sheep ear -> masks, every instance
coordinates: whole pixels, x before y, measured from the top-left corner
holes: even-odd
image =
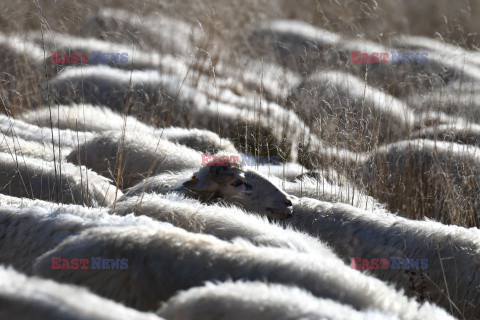
[[[184,182],[182,187],[181,187],[177,189],[184,190],[188,190],[193,193],[198,195],[201,201],[209,201],[214,195],[216,191],[216,189],[214,185],[215,184],[211,182],[209,183],[200,183],[200,180],[195,176],[193,176],[191,180]]]
[[[193,176],[192,179],[183,183],[183,186],[188,189],[195,189],[199,181],[199,179],[195,176]],[[179,190],[181,188],[180,186]]]

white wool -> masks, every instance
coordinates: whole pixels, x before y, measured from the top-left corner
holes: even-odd
[[[101,206],[108,206],[112,204],[114,200],[116,191],[115,186],[111,185],[109,180],[85,168],[61,161],[54,162],[22,156],[21,154],[0,153],[0,184],[2,193],[18,197],[25,197],[46,200],[53,200],[65,203],[70,203],[83,204],[94,207]],[[117,191],[117,197],[121,197],[121,191]]]
[[[5,319],[28,320],[34,319],[39,320],[61,319],[70,320],[82,320],[86,319],[95,320],[161,320],[161,318],[151,313],[143,313],[95,295],[83,288],[70,285],[56,283],[56,282],[35,277],[28,277],[15,271],[11,268],[6,268],[0,265],[0,303],[2,307],[0,310],[0,318]]]
[[[149,226],[167,228],[168,224],[162,223],[145,216],[137,217],[131,214],[126,214],[122,217],[109,214],[107,209],[94,209],[76,205],[61,205],[38,200],[31,200],[0,195],[0,236],[2,240],[0,244],[0,263],[11,265],[21,271],[29,273],[36,258],[47,251],[52,249],[69,236],[77,234],[81,231],[90,228],[100,226],[145,225]]]
[[[296,253],[291,250],[278,248],[262,248],[249,245],[244,241],[232,244],[208,235],[193,234],[177,228],[160,229],[148,227],[132,226],[130,227],[106,227],[89,229],[76,236],[70,237],[54,249],[38,258],[33,269],[35,274],[60,281],[82,285],[101,295],[141,310],[158,309],[158,302],[167,300],[178,291],[201,285],[206,281],[244,280],[255,281],[259,280],[282,284],[295,285],[308,291],[318,297],[336,300],[341,303],[347,304],[358,310],[375,310],[395,315],[402,319],[452,319],[444,311],[430,304],[421,304],[394,290],[381,281],[365,275],[345,265],[338,259],[331,258],[319,259],[303,253]],[[80,272],[73,270],[51,270],[51,256],[58,256],[68,259],[75,257],[80,258],[94,256],[108,257],[115,256],[129,260],[128,270],[84,270]]]
[[[124,135],[120,132],[112,131],[98,134],[80,146],[79,150],[75,150],[66,157],[67,161],[74,163],[79,163],[83,164],[99,174],[117,181],[118,175],[118,162],[120,152],[122,152],[121,156],[122,162],[120,187],[124,188],[131,187],[146,177],[154,175],[163,172],[175,170],[183,170],[191,168],[198,168],[202,162],[202,156],[200,152],[178,144],[173,143],[167,140],[148,135],[144,133],[133,133],[129,132]]]
[[[469,229],[451,225],[445,225],[431,220],[423,221],[410,220],[391,214],[385,210],[367,211],[344,204],[324,202],[307,198],[302,198],[294,204],[294,211],[291,219],[284,221],[287,225],[315,236],[333,247],[345,261],[351,261],[351,257],[372,258],[390,258],[395,257],[414,259],[428,259],[428,269],[415,271],[424,273],[427,280],[423,291],[426,297],[446,308],[450,308],[450,304],[444,290],[448,287],[449,297],[466,317],[478,314],[480,294],[480,274],[478,270],[480,246],[480,231],[476,228]],[[371,270],[372,275],[394,283],[410,293],[417,293],[412,291],[409,276],[404,270],[387,269],[385,270]],[[419,275],[414,281],[419,281]]]
[[[50,87],[58,90],[60,102],[69,103],[73,95],[73,101],[85,99],[89,103],[103,104],[113,109],[124,110],[124,95],[128,90],[131,77],[132,83],[131,110],[134,114],[157,118],[158,122],[165,121],[165,117],[175,107],[175,115],[169,118],[168,125],[178,125],[209,129],[223,137],[238,138],[239,132],[245,132],[245,125],[249,131],[256,130],[259,126],[279,144],[287,145],[286,156],[295,161],[298,157],[299,147],[313,145],[318,147],[323,145],[316,136],[310,134],[309,128],[292,110],[288,110],[275,103],[245,98],[238,96],[238,100],[232,105],[216,101],[210,101],[206,95],[187,85],[183,85],[180,79],[154,71],[128,71],[115,69],[104,66],[91,66],[82,68],[70,68],[65,70],[50,83]],[[80,88],[84,89],[82,93],[72,91]],[[151,108],[152,116],[145,109]]]
[[[80,34],[84,37],[88,36],[106,38],[118,38],[124,42],[131,42],[146,48],[154,48],[163,53],[178,54],[183,56],[192,54],[197,44],[201,42],[202,36],[202,31],[198,26],[157,13],[144,16],[138,15],[133,12],[119,9],[109,8],[103,8],[86,19],[80,28]]]
[[[164,303],[157,313],[170,320],[186,320],[190,319],[200,320],[204,319],[219,320],[238,320],[242,319],[261,320],[280,320],[315,319],[336,320],[359,319],[370,320],[399,319],[395,316],[384,314],[374,310],[362,312],[332,300],[316,298],[310,293],[297,287],[274,284],[268,284],[260,282],[239,282],[209,283],[201,287],[195,287],[179,293]]]
[[[81,143],[93,136],[91,133],[79,131],[74,129],[71,130],[67,129],[59,130],[53,124],[53,128],[50,127],[50,119],[48,119],[48,123],[44,123],[43,126],[39,126],[25,122],[19,119],[14,119],[0,114],[0,130],[3,134],[20,138],[29,141],[37,142],[42,144],[49,143],[51,147],[52,137],[56,147],[76,148]],[[53,123],[56,123],[57,119],[52,116]],[[52,107],[52,109],[56,109],[56,107]]]
[[[138,215],[145,215],[161,221],[167,222],[191,232],[210,234],[225,240],[231,240],[237,238],[245,239],[259,246],[265,246],[291,248],[296,251],[312,253],[324,257],[334,255],[329,249],[315,239],[299,232],[288,229],[284,229],[276,224],[270,223],[264,218],[258,216],[234,206],[216,205],[206,205],[192,199],[185,198],[181,195],[175,193],[163,194],[148,194],[128,197],[120,201],[112,212],[123,216],[132,212]]]
[[[135,132],[148,134],[157,137],[161,137],[170,141],[185,145],[198,151],[209,152],[215,153],[220,150],[229,152],[236,153],[235,147],[229,140],[221,138],[216,134],[207,130],[179,128],[179,127],[156,128],[146,125],[132,116],[125,116],[113,111],[107,107],[79,104],[74,104],[70,106],[64,105],[55,107],[51,110],[44,108],[24,113],[20,115],[21,119],[29,123],[36,124],[40,126],[50,126],[50,111],[52,114],[54,128],[58,125],[59,129],[68,129],[72,130],[101,132],[112,131],[121,131],[125,128],[125,132]],[[80,132],[80,143],[93,136],[93,134],[86,132]]]

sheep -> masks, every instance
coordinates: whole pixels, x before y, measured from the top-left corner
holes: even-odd
[[[426,259],[428,269],[416,270],[412,261],[397,269],[373,270],[373,264],[370,270],[375,277],[394,283],[408,293],[423,296],[456,314],[460,314],[467,318],[473,318],[478,315],[480,296],[480,273],[478,272],[480,244],[480,231],[475,228],[468,229],[456,226],[448,226],[431,220],[423,221],[410,220],[391,214],[385,210],[370,212],[341,203],[331,203],[302,197],[298,202],[294,202],[294,208],[292,217],[282,221],[287,225],[315,236],[329,245],[347,262],[357,256],[364,259]],[[411,279],[407,272],[415,271],[416,275],[410,273]],[[395,261],[390,260],[390,268]]]
[[[37,82],[45,77],[44,72],[41,68],[44,62],[44,55],[40,46],[34,43],[14,35],[7,35],[0,32],[0,58],[2,70],[2,77],[10,75],[12,76],[11,80],[15,82],[15,79],[30,80]]]
[[[263,60],[248,59],[245,57],[239,57],[233,61],[220,59],[213,68],[214,74],[214,81],[213,85],[223,89],[229,89],[239,95],[244,95],[248,93],[248,89],[255,93],[265,95],[266,99],[270,101],[281,101],[286,99],[294,88],[298,86],[301,82],[302,78],[299,74],[274,63],[270,63]],[[202,81],[197,84],[201,91],[211,90],[212,85],[211,81]],[[207,75],[212,72],[212,67],[209,68],[203,72]],[[208,89],[201,87],[209,85]]]
[[[86,19],[80,28],[80,36],[85,37],[93,37],[105,40],[120,40],[125,43],[138,45],[145,50],[157,49],[162,53],[158,61],[164,60],[171,55],[182,58],[190,57],[196,54],[196,58],[192,66],[193,70],[205,74],[209,74],[213,68],[215,76],[215,83],[221,87],[240,88],[245,87],[259,92],[263,90],[270,99],[285,98],[290,87],[300,80],[299,76],[288,70],[279,71],[279,66],[265,62],[243,59],[235,59],[233,68],[231,59],[226,60],[221,58],[213,62],[198,58],[197,46],[201,47],[204,40],[202,32],[197,28],[182,21],[175,20],[165,16],[137,16],[123,10],[107,8],[103,8],[96,14]],[[187,75],[187,65],[182,72],[176,72],[182,77]],[[258,76],[259,70],[262,70],[264,79],[260,83]],[[70,41],[72,46],[78,46],[78,40],[86,42],[80,38],[76,41]],[[167,64],[160,62],[164,70],[168,69]],[[89,51],[94,43],[90,41]],[[174,26],[174,32],[168,31]],[[243,70],[240,74],[237,70]]]
[[[110,8],[102,8],[93,15],[87,18],[80,27],[79,33],[83,37],[95,37],[104,40],[109,40],[120,41],[126,43],[132,43],[146,49],[153,48],[163,53],[176,54],[183,56],[190,55],[200,41],[202,36],[202,31],[198,28],[183,21],[174,19],[164,15],[155,14],[144,16],[135,15],[128,11]]]
[[[320,128],[314,131],[322,138],[328,140],[334,139],[338,146],[349,148],[353,150],[363,150],[370,148],[379,142],[395,141],[405,136],[413,124],[414,114],[405,103],[379,90],[367,85],[360,79],[346,73],[334,71],[316,73],[306,78],[289,99],[289,107],[294,110],[312,127]]]
[[[41,320],[61,319],[70,320],[83,320],[87,319],[94,320],[134,319],[139,320],[161,320],[161,318],[151,313],[140,312],[97,296],[83,288],[77,287],[35,277],[28,277],[15,271],[11,268],[7,268],[0,266],[0,304],[2,307],[0,310],[0,318],[5,319],[28,320],[34,319]]]
[[[164,74],[178,77],[187,85],[198,88],[201,92],[209,92],[228,89],[243,93],[245,88],[264,94],[271,99],[285,99],[291,89],[300,82],[300,77],[296,74],[286,70],[280,71],[277,65],[256,61],[237,59],[235,68],[231,65],[232,61],[204,61],[196,56],[193,62],[176,55],[164,54],[160,55],[156,52],[135,50],[129,46],[90,38],[83,38],[58,34],[48,34],[42,38],[41,33],[31,32],[29,38],[40,44],[45,43],[47,47],[53,51],[70,52],[95,52],[123,53],[128,60],[128,63],[121,63],[115,60],[99,61],[98,64],[110,65],[123,69],[154,69],[159,70]],[[67,65],[60,62],[54,64],[56,69],[62,69]],[[259,72],[263,74],[262,79],[257,76]],[[47,62],[51,64],[51,56]],[[240,68],[242,73],[237,73]]]
[[[198,110],[197,105],[207,105],[207,98],[197,92],[190,86],[181,84],[179,77],[166,74],[151,70],[143,71],[138,70],[130,71],[116,69],[102,65],[77,68],[68,68],[64,70],[56,77],[48,82],[48,86],[44,86],[44,92],[52,91],[52,95],[62,104],[68,104],[72,102],[82,102],[107,106],[113,110],[123,112],[125,108],[127,96],[130,102],[129,109],[131,114],[136,115],[142,120],[151,123],[153,118],[155,124],[161,126],[183,124],[187,126],[198,117],[201,117],[201,110]],[[131,80],[131,92],[130,88],[130,78]]]
[[[134,117],[129,115],[125,116],[105,106],[88,104],[73,104],[69,105],[58,105],[53,108],[43,107],[30,111],[24,112],[18,115],[19,119],[25,122],[42,127],[48,127],[52,126],[59,129],[83,132],[98,132],[111,131],[115,130],[120,131],[125,127],[125,131],[154,132],[154,128],[145,124]],[[50,114],[54,121],[50,122]]]
[[[82,142],[90,138],[94,135],[87,132],[80,132],[77,130],[50,128],[50,116],[44,126],[39,126],[25,122],[19,119],[14,119],[4,115],[0,115],[0,130],[4,135],[6,134],[26,140],[43,144],[47,143],[47,146],[51,147],[52,139],[56,147],[67,148],[71,149],[77,147],[81,141]],[[56,122],[56,119],[52,117],[52,122]]]
[[[427,63],[421,61],[417,62],[412,61],[404,63],[393,63],[393,53],[399,49],[386,46],[385,45],[363,39],[351,39],[343,43],[337,47],[337,54],[339,58],[336,64],[338,68],[349,72],[365,80],[370,86],[382,89],[394,96],[401,97],[409,96],[413,92],[425,92],[435,88],[443,88],[450,80],[450,76],[455,72],[451,70],[444,71],[442,61],[434,61],[430,55],[425,58],[429,59]],[[377,54],[377,63],[354,62],[354,53],[359,53],[362,55],[357,59],[363,59],[365,54],[373,58],[373,53]]]
[[[431,51],[442,54],[447,59],[454,59],[464,61],[468,64],[472,64],[480,66],[480,55],[474,51],[467,50],[459,46],[453,45],[446,42],[433,39],[428,37],[408,35],[403,35],[390,38],[391,43],[398,47],[405,48],[411,50],[422,50]]]
[[[181,172],[171,172],[147,178],[128,190],[119,202],[130,197],[141,195],[145,193],[160,193],[165,194],[172,191],[180,193],[186,196],[196,198],[204,202],[222,201],[240,206],[246,210],[253,211],[268,217],[284,217],[291,214],[291,201],[287,195],[260,173],[236,166],[234,161],[225,160],[225,163],[219,164],[208,163],[199,169],[195,167]]]
[[[480,121],[480,105],[478,99],[478,95],[477,91],[470,91],[461,87],[457,89],[457,88],[448,87],[448,88],[421,95],[414,95],[409,98],[410,105],[415,108],[424,112],[433,111],[442,112],[452,116],[467,118],[474,122]],[[463,85],[468,87],[468,83]]]
[[[87,103],[103,104],[118,111],[125,106],[125,94],[129,91],[130,75],[132,79],[131,112],[141,119],[159,126],[176,125],[191,127],[202,128],[217,132],[220,136],[230,138],[236,145],[247,146],[254,150],[259,150],[260,154],[281,154],[282,158],[288,159],[294,162],[300,157],[299,151],[307,149],[309,145],[313,144],[321,148],[322,144],[315,136],[310,134],[310,130],[304,122],[291,110],[287,110],[276,104],[255,100],[238,98],[241,105],[237,106],[215,101],[210,101],[205,95],[186,85],[182,85],[178,78],[160,74],[156,71],[137,71],[129,72],[115,69],[104,66],[93,66],[82,68],[73,68],[66,70],[52,80],[49,87],[55,90],[59,93],[60,102],[69,103],[71,99],[79,100],[85,99]],[[171,116],[174,109],[175,107],[175,116]],[[267,141],[262,144],[256,141]],[[251,134],[254,138],[249,138]]]
[[[159,222],[145,216],[136,216],[129,214],[124,216],[112,215],[104,208],[88,208],[77,205],[61,205],[38,200],[34,200],[23,198],[18,198],[0,195],[0,201],[2,205],[0,209],[0,236],[2,240],[0,244],[0,263],[10,265],[23,272],[30,274],[35,259],[42,254],[54,248],[63,240],[88,228],[103,226],[134,225],[143,225],[160,228],[167,228],[167,224]],[[307,243],[304,248],[308,248]]]
[[[174,227],[162,230],[140,226],[112,227],[92,228],[65,240],[54,249],[37,258],[34,267],[34,274],[62,282],[80,284],[103,296],[141,310],[149,310],[156,309],[160,301],[165,301],[174,295],[177,291],[201,285],[204,281],[247,280],[251,281],[260,280],[274,283],[294,285],[309,291],[315,296],[329,299],[333,299],[359,310],[373,309],[395,315],[402,319],[452,319],[443,310],[427,303],[421,305],[413,299],[409,299],[377,279],[365,275],[345,265],[338,259],[326,259],[320,260],[303,253],[296,253],[288,249],[255,247],[244,242],[228,243],[211,236],[190,233]],[[93,257],[120,257],[128,260],[128,269],[96,270],[64,270],[60,272],[51,269],[51,257],[60,257],[64,259]]]
[[[11,137],[5,134],[0,137],[0,152],[9,154],[17,156],[25,156],[38,159],[42,159],[48,161],[53,161],[54,157],[53,148],[52,144],[48,142],[41,143],[29,141],[16,137]],[[61,151],[57,148],[55,151],[55,155],[56,159],[62,158],[59,155],[59,151],[69,153],[72,150],[68,148],[62,148]]]
[[[340,69],[364,78],[367,68],[369,84],[382,88],[396,96],[407,96],[412,92],[425,92],[434,88],[442,88],[454,80],[463,78],[471,80],[479,79],[480,69],[475,64],[471,64],[472,68],[465,68],[463,60],[445,59],[444,53],[428,50],[428,63],[410,61],[409,63],[391,63],[393,52],[405,48],[400,41],[392,41],[393,46],[391,47],[362,39],[345,39],[339,35],[299,21],[290,20],[273,20],[261,24],[254,29],[250,38],[251,47],[263,56],[270,57],[272,50],[280,62],[292,69],[298,70],[304,75],[308,75],[321,68]],[[369,63],[354,63],[352,53],[356,51],[370,56],[374,53],[385,62]],[[387,59],[383,59],[380,53],[388,53]]]
[[[89,54],[87,61],[93,63],[111,65],[119,68],[126,69],[132,68],[136,69],[157,68],[165,72],[177,74],[186,75],[188,71],[188,65],[181,60],[170,55],[161,55],[154,51],[149,51],[137,50],[131,45],[115,43],[92,38],[85,38],[57,33],[42,33],[37,31],[33,31],[28,34],[27,38],[31,41],[45,47],[48,52],[59,51],[63,53],[71,53],[76,52]],[[49,55],[47,61],[50,68],[54,67],[60,71],[68,64],[58,61],[61,57]],[[119,55],[114,58],[100,59],[91,56],[91,52],[113,53]],[[83,67],[86,63],[80,61],[86,57],[78,56],[78,63]],[[123,60],[120,59],[122,53]]]
[[[297,197],[307,197],[329,202],[339,202],[347,204],[369,211],[373,211],[385,209],[385,205],[374,198],[365,193],[365,191],[355,185],[352,181],[346,180],[344,182],[345,177],[339,174],[340,180],[326,178],[323,173],[311,172],[314,176],[312,177],[307,173],[291,181],[285,181],[278,177],[270,176],[269,179],[273,184],[278,186],[292,198]],[[331,176],[334,177],[335,173]]]
[[[224,90],[218,94],[214,95],[215,99],[220,102],[215,102],[213,106],[226,111],[230,111],[226,104],[230,104],[243,112],[241,116],[236,116],[243,121],[253,119],[253,124],[247,122],[245,126],[253,126],[268,130],[261,134],[266,135],[265,140],[271,140],[270,136],[274,137],[274,142],[281,146],[282,152],[288,156],[281,157],[293,162],[298,161],[304,156],[308,157],[311,153],[316,154],[318,149],[324,148],[323,144],[315,135],[311,134],[311,129],[293,110],[289,110],[273,102],[266,101],[260,96],[256,97],[240,96],[228,90]],[[265,146],[258,142],[254,147],[255,152],[264,155],[272,155],[275,149],[269,148],[265,151]],[[225,114],[223,113],[217,117],[224,121]],[[223,133],[226,130],[222,128],[219,131]],[[260,135],[256,140],[263,140]],[[243,140],[238,143],[243,146]],[[237,127],[243,127],[244,125],[237,125]],[[254,123],[258,121],[260,124]],[[258,136],[257,132],[254,136]],[[314,149],[310,148],[314,145]]]
[[[229,241],[236,238],[243,238],[259,246],[287,248],[300,252],[305,252],[324,257],[334,255],[329,249],[317,240],[306,235],[289,229],[284,229],[273,223],[268,223],[266,219],[250,213],[234,206],[206,205],[174,193],[164,195],[160,194],[147,194],[143,196],[130,197],[118,202],[117,206],[111,212],[118,215],[123,216],[133,212],[137,215],[145,215],[161,221],[170,223],[191,232],[209,234],[221,239]]]
[[[460,61],[447,56],[442,52],[427,50],[411,52],[410,48],[402,46],[394,41],[392,47],[361,39],[354,39],[345,42],[337,47],[339,59],[339,67],[363,78],[367,75],[367,80],[370,85],[381,88],[395,96],[406,97],[413,93],[420,94],[429,92],[436,89],[443,89],[458,81],[476,82],[480,75],[480,68],[472,64],[465,65],[464,60]],[[377,57],[386,62],[370,63],[354,63],[353,51],[373,57],[373,53],[377,53]],[[393,57],[399,55],[403,58],[404,54],[414,54],[404,58],[409,61],[396,62],[397,57]],[[388,58],[384,59],[380,55],[385,52]]]
[[[221,152],[234,154],[238,153],[233,143],[227,139],[223,139],[217,134],[211,131],[193,128],[194,129],[188,129],[176,127],[160,128],[156,130],[156,136],[159,136],[169,141],[182,145],[184,145],[195,150],[203,152],[207,154],[214,154]]]
[[[199,167],[202,162],[202,157],[201,153],[187,147],[170,142],[164,139],[148,136],[144,134],[126,133],[112,131],[96,135],[93,139],[89,140],[80,146],[79,150],[73,150],[66,158],[68,162],[83,164],[99,174],[117,181],[119,171],[121,180],[120,185],[122,189],[130,187],[134,185],[146,177],[170,170],[182,170]],[[120,170],[118,169],[120,158],[121,162]]]
[[[356,171],[357,176],[356,180],[369,190],[371,195],[380,200],[387,203],[390,210],[397,210],[406,215],[418,218],[427,217],[447,223],[453,223],[465,225],[478,225],[479,217],[475,213],[480,206],[478,195],[480,184],[478,178],[480,170],[480,149],[474,146],[447,142],[417,139],[402,141],[380,147],[365,160],[359,164]],[[407,186],[417,186],[412,188]]]
[[[366,210],[384,209],[384,205],[368,195],[362,190],[346,180],[327,179],[322,176],[315,178],[304,176],[291,180],[282,180],[282,171],[278,172],[279,176],[265,174],[257,169],[244,167],[239,170],[230,168],[231,172],[237,179],[231,178],[230,185],[237,185],[237,180],[245,182],[245,186],[251,186],[245,189],[237,190],[238,187],[225,186],[225,182],[207,183],[202,183],[202,177],[208,181],[212,180],[211,174],[217,175],[213,167],[206,166],[196,173],[194,169],[178,172],[168,172],[147,178],[136,185],[128,189],[118,201],[119,205],[126,201],[132,203],[131,197],[140,197],[135,201],[139,207],[143,207],[143,194],[158,194],[179,193],[191,198],[196,198],[204,202],[221,201],[234,204],[253,212],[259,213],[272,219],[286,217],[290,212],[289,207],[292,196],[307,196],[326,201],[347,203]],[[256,197],[252,197],[250,188],[258,189]],[[273,214],[268,208],[277,207],[279,213]],[[346,178],[333,172],[331,176]],[[205,186],[210,186],[211,190],[207,191]],[[148,215],[153,214],[141,210]],[[270,202],[264,202],[269,198]]]
[[[43,68],[43,52],[40,46],[35,44],[16,35],[9,35],[0,33],[0,80],[2,84],[0,91],[0,95],[2,98],[2,110],[13,113],[40,102],[40,98],[38,95],[39,83],[45,79],[46,74],[51,74],[50,68]]]
[[[246,123],[245,126],[253,126],[262,128],[267,132],[258,135],[257,131],[253,133],[257,140],[270,140],[280,146],[281,152],[265,145],[263,145],[268,143],[255,143],[253,149],[258,155],[269,156],[280,153],[281,160],[289,160],[293,162],[300,161],[302,157],[312,152],[310,148],[312,145],[320,149],[324,147],[322,142],[312,132],[310,128],[293,110],[289,110],[273,102],[265,101],[260,97],[249,98],[227,93],[227,101],[245,113],[238,117],[243,121],[253,118],[253,123]],[[227,111],[225,102],[216,103],[218,109],[222,108]],[[241,140],[240,145],[245,144]],[[245,152],[249,152],[248,148],[246,148]],[[223,128],[219,131],[225,132]],[[257,121],[261,124],[256,123]]]
[[[57,126],[61,129],[101,132],[110,131],[120,131],[124,129],[128,132],[140,132],[163,138],[173,142],[187,146],[195,150],[207,153],[216,153],[220,151],[232,153],[238,153],[232,143],[226,139],[222,139],[216,134],[207,130],[195,129],[189,129],[176,127],[160,128],[156,129],[141,122],[132,116],[123,116],[106,107],[89,105],[79,105],[76,104],[69,106],[62,105],[52,109],[46,108],[20,114],[20,119],[31,124],[36,124],[40,126],[50,126],[50,111],[54,120],[53,126]],[[80,132],[82,142],[90,138],[93,134]]]
[[[259,320],[268,319],[272,320],[317,319],[399,319],[395,316],[385,314],[371,310],[364,312],[360,312],[332,300],[315,298],[311,293],[295,287],[273,284],[267,284],[260,282],[239,282],[209,283],[201,287],[195,287],[177,294],[162,305],[156,313],[170,320],[207,319],[215,320],[224,319],[246,319]]]
[[[438,110],[434,111],[426,111],[417,113],[417,118],[416,116],[414,128],[417,131],[425,128],[444,125],[449,125],[453,127],[457,126],[461,127],[465,127],[471,125],[471,121],[461,117],[457,116],[453,116],[449,115],[444,112]]]
[[[320,64],[329,65],[329,57],[326,53],[337,45],[342,41],[342,37],[337,34],[313,26],[301,21],[289,20],[272,20],[256,25],[249,38],[249,43],[255,53],[268,57],[272,57],[282,64],[293,70],[298,71],[304,75],[308,73],[315,67]]]
[[[31,199],[25,198],[20,198],[11,196],[3,195],[5,194],[0,194],[0,203],[3,205],[20,205],[26,203],[30,203]]]
[[[122,193],[110,184],[108,180],[85,168],[62,162],[55,163],[13,154],[4,153],[0,152],[0,192],[4,194],[20,197],[34,198],[48,201],[53,200],[65,203],[72,203],[83,204],[95,207],[102,206],[109,206],[113,203],[116,196],[121,197]]]
[[[454,126],[450,124],[444,124],[433,127],[429,127],[413,132],[410,137],[412,139],[425,139],[452,142],[463,144],[467,144],[471,145],[480,146],[480,125],[471,123],[470,124],[463,126],[458,125]]]
[[[236,164],[241,164],[239,174],[243,171],[245,176],[238,177],[255,188],[260,181],[263,186],[259,189],[272,190],[264,193],[259,191],[259,194],[266,194],[262,197],[268,198],[270,194],[274,194],[276,189],[282,189],[288,194],[296,196],[307,196],[329,201],[338,201],[355,205],[365,209],[372,209],[383,206],[356,187],[342,174],[332,169],[320,172],[311,172],[315,176],[319,175],[318,180],[311,177],[306,177],[309,173],[307,169],[298,164],[290,163],[269,166],[267,165],[251,166],[245,155],[233,155],[242,161],[236,161]],[[147,178],[125,191],[124,196],[119,201],[146,193],[157,193],[164,194],[174,191],[186,191],[182,184],[192,180],[192,175],[198,179],[211,170],[209,166],[205,166],[201,175],[195,172],[198,168],[192,168],[188,170],[168,172]],[[233,192],[233,197],[226,190],[222,182],[216,189],[218,199],[239,204],[237,191]],[[187,191],[186,195],[210,201],[213,190],[204,196],[198,186],[193,193]],[[249,198],[248,203],[253,205],[248,209],[257,212],[265,212],[258,209],[261,205],[251,203]],[[348,160],[352,163],[366,159],[366,155]],[[253,182],[253,177],[257,178],[257,182]]]
[[[266,158],[265,162],[261,163],[249,161],[248,157],[242,156],[242,167],[252,167],[252,169],[268,177],[272,176],[283,179],[289,181],[294,181],[297,177],[307,173],[308,171],[305,167],[297,163],[275,163],[271,164],[266,161],[275,160]]]

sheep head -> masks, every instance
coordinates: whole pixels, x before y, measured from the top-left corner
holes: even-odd
[[[201,201],[206,202],[221,201],[237,205],[249,211],[256,212],[274,219],[289,217],[292,213],[292,204],[289,196],[277,187],[265,177],[255,171],[243,170],[235,166],[229,164],[225,166],[210,166],[204,167],[192,176],[190,180],[183,183],[183,186],[191,192],[197,195]]]

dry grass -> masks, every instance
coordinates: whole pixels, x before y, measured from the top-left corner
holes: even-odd
[[[472,49],[479,47],[480,1],[405,1],[381,0],[377,1],[305,0],[294,1],[278,0],[215,1],[211,0],[193,1],[145,1],[129,2],[120,0],[75,2],[64,0],[45,0],[33,1],[16,0],[0,2],[0,32],[22,35],[34,30],[42,30],[46,34],[53,32],[76,35],[86,17],[96,13],[102,7],[122,8],[139,15],[163,15],[189,22],[203,30],[204,39],[195,56],[187,57],[191,67],[187,76],[191,79],[203,72],[195,64],[208,67],[203,71],[214,79],[219,61],[234,68],[245,55],[271,61],[271,57],[258,57],[248,44],[248,36],[257,23],[271,19],[299,19],[340,34],[348,38],[364,38],[382,42],[400,34],[424,35]],[[411,218],[434,217],[444,222],[468,226],[479,226],[479,220],[474,213],[480,201],[477,191],[478,178],[469,171],[462,171],[464,181],[460,183],[441,167],[437,170],[417,159],[409,163],[409,168],[400,185],[388,183],[388,174],[381,174],[387,170],[377,163],[377,178],[363,186],[373,196],[387,203],[390,209]],[[341,117],[324,113],[310,113],[308,95],[296,103],[305,107],[304,120],[327,145],[344,147],[356,153],[375,152],[380,145],[398,140],[398,137],[385,137],[380,130],[382,120],[367,113],[369,106],[363,100],[361,114],[351,112]],[[25,110],[38,108],[42,104],[41,85],[59,71],[46,63],[40,70],[31,64],[27,56],[13,56],[0,53],[0,102],[4,113],[14,116]],[[281,159],[287,159],[289,149],[296,146],[289,145],[287,140],[289,132],[287,126],[282,141],[273,139],[270,129],[259,124],[249,127],[244,122],[230,131],[217,123],[219,119],[213,119],[210,130],[230,137],[241,151],[257,155],[279,155]],[[363,164],[349,160],[341,161],[342,156],[323,155],[321,150],[316,153],[304,146],[299,161],[310,168],[321,168],[325,173],[334,168],[351,176],[352,191],[361,184],[353,172]],[[175,97],[165,105],[169,111],[167,118],[153,119],[156,124],[169,125],[172,111],[177,103]],[[261,96],[264,90],[260,87],[243,89],[250,95]],[[366,70],[356,70],[358,76],[364,79],[366,85],[372,83]],[[286,107],[292,107],[284,99],[275,101]],[[340,107],[350,108],[342,100]],[[116,173],[120,181],[121,167]],[[408,129],[403,137],[407,139],[409,135]],[[239,67],[237,72],[240,76],[243,70]],[[215,90],[221,90],[214,82]],[[50,100],[51,108],[56,105]],[[309,99],[316,99],[315,94]],[[259,99],[258,108],[262,107]],[[458,192],[458,187],[465,190]]]

